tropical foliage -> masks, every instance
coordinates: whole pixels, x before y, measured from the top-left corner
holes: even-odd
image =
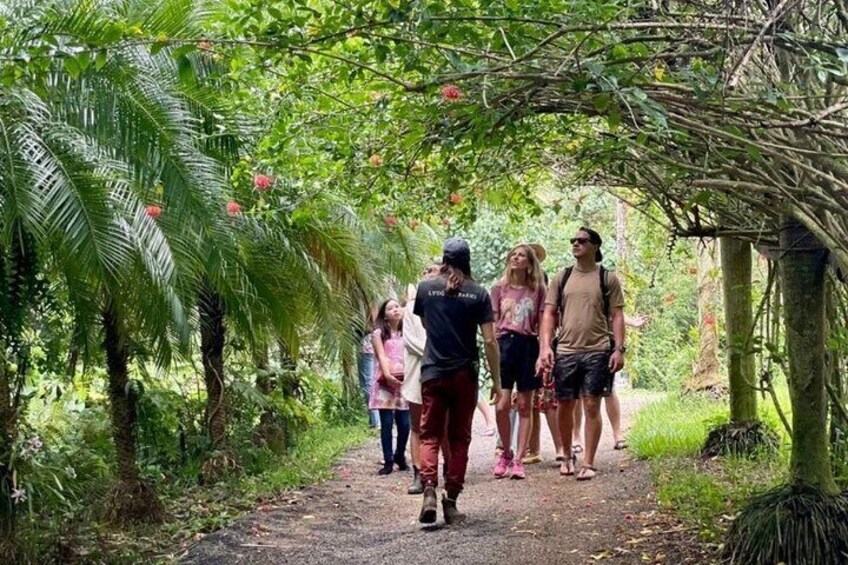
[[[844,292],[825,293],[825,263],[848,265],[845,168],[847,21],[842,2],[626,2],[622,0],[511,2],[378,0],[353,4],[304,0],[200,2],[195,0],[10,0],[0,3],[0,519],[0,547],[20,552],[20,514],[75,512],[90,485],[108,521],[127,524],[162,518],[155,486],[192,477],[208,482],[271,465],[273,446],[285,451],[314,418],[345,419],[357,394],[351,368],[357,334],[373,301],[413,279],[443,233],[468,235],[474,241],[477,276],[488,283],[500,272],[503,252],[520,238],[547,245],[549,273],[569,260],[564,234],[586,222],[612,232],[630,309],[652,315],[631,372],[635,383],[675,390],[690,372],[699,333],[725,322],[693,314],[698,270],[683,237],[738,238],[758,245],[752,298],[733,303],[728,321],[735,334],[723,339],[734,377],[738,359],[747,372],[731,382],[732,403],[754,388],[774,396],[772,381],[785,371],[793,398],[792,484],[836,495],[828,453],[827,410],[831,410],[836,448],[845,423],[844,384],[839,371],[846,342],[836,323],[827,333],[804,323],[805,317],[844,318]],[[639,212],[624,229],[610,194]],[[774,561],[796,552],[762,552]],[[749,371],[754,353],[760,356],[756,378]],[[341,368],[337,380],[314,374]]]

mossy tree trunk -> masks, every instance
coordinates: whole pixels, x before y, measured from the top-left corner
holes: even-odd
[[[117,483],[109,498],[107,505],[107,518],[114,523],[127,524],[160,521],[164,513],[153,488],[142,480],[137,465],[137,444],[136,437],[138,396],[135,387],[131,386],[128,369],[129,355],[128,337],[124,321],[111,298],[101,315],[104,332],[104,347],[108,377],[108,395],[110,400],[112,433],[116,451],[117,467]]]
[[[787,337],[788,377],[792,409],[792,448],[790,466],[791,478],[794,486],[814,488],[829,496],[840,493],[833,477],[829,455],[825,363],[825,272],[827,251],[815,237],[801,225],[790,221],[785,224],[779,237],[783,256],[781,264]]]
[[[716,275],[715,252],[715,245],[713,241],[705,243],[696,242],[696,250],[699,262],[698,271],[698,279],[697,300],[699,319],[699,336],[698,353],[692,375],[684,383],[684,390],[688,392],[707,392],[716,397],[723,396],[726,391],[726,386],[721,374],[718,356],[718,343],[716,306],[717,288],[718,284]]]
[[[751,275],[752,267],[751,246],[749,242],[723,237],[720,241],[724,297],[725,320],[728,346],[728,369],[730,400],[730,418],[732,424],[752,424],[758,421],[757,408],[755,361],[750,345],[750,338],[753,325]]]

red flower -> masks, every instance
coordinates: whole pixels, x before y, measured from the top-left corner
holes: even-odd
[[[161,207],[152,203],[151,205],[146,206],[146,214],[150,217],[155,220],[161,215],[162,211]]]
[[[396,225],[397,223],[397,218],[393,216],[386,216],[384,220],[386,224],[388,227],[392,227]]]
[[[227,213],[231,216],[235,216],[239,214],[241,210],[240,205],[235,201],[229,201],[226,206]]]
[[[715,323],[715,318],[713,314],[706,314],[704,317],[703,321],[706,326],[713,326]]]
[[[263,192],[268,190],[272,186],[273,182],[273,178],[269,176],[262,174],[256,174],[253,180],[254,186],[257,191]]]
[[[458,86],[451,84],[447,84],[442,89],[442,96],[443,100],[451,102],[460,100],[463,95],[462,90]]]
[[[374,154],[369,158],[369,162],[371,166],[378,167],[382,165],[383,161],[382,157],[378,154]]]
[[[449,197],[449,200],[452,205],[456,205],[461,203],[463,200],[463,196],[457,193],[451,193]]]

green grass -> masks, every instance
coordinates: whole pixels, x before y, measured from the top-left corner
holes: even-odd
[[[747,498],[783,482],[788,464],[790,442],[770,399],[761,402],[760,417],[777,432],[781,440],[779,453],[759,456],[753,459],[730,457],[702,460],[699,452],[711,427],[728,421],[729,409],[726,402],[716,402],[703,398],[670,396],[644,407],[638,414],[628,437],[634,452],[638,457],[649,460],[657,489],[660,505],[672,510],[700,531],[706,539],[714,540],[723,534],[735,514]],[[790,419],[788,393],[784,385],[777,392],[781,406]]]
[[[249,493],[257,496],[290,488],[316,483],[332,476],[331,467],[336,458],[351,446],[360,444],[374,435],[363,425],[337,427],[327,426],[314,427],[305,433],[298,441],[297,447],[281,461],[281,464],[257,476],[247,478],[242,486]]]

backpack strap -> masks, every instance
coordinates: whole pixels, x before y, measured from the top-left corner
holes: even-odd
[[[609,271],[600,264],[599,269],[600,288],[603,302],[603,310],[605,318],[609,324],[610,312],[610,291],[608,285],[608,277]]]
[[[557,328],[561,324],[564,311],[564,302],[563,295],[565,286],[573,270],[573,266],[568,266],[563,271],[563,276],[562,276],[558,286],[557,303],[557,311],[558,315]]]
[[[615,349],[615,341],[612,333],[612,329],[610,317],[610,293],[608,279],[609,271],[601,265],[599,269],[600,286],[602,295],[603,305],[603,310],[609,333],[609,346],[611,352]]]

